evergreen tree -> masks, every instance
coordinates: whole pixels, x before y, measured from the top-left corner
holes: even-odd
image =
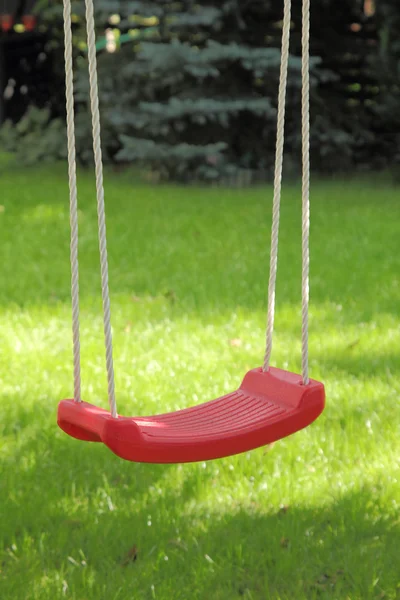
[[[381,166],[395,166],[398,178],[400,174],[400,88],[399,84],[400,68],[400,6],[398,0],[380,0],[376,4],[376,11],[375,20],[379,34],[379,51],[373,56],[371,61],[373,70],[377,77],[379,93],[373,106],[372,125],[376,140],[375,154],[380,160]]]
[[[102,55],[99,59],[103,113],[109,141],[108,152],[118,160],[130,162],[135,161],[149,165],[166,175],[182,179],[193,177],[213,179],[242,168],[270,173],[273,167],[276,123],[276,106],[280,61],[280,21],[267,27],[271,20],[282,16],[272,12],[268,4],[249,1],[244,11],[236,0],[224,1],[217,7],[212,2],[187,0],[179,3],[159,2],[155,5],[145,2],[113,3],[121,15],[120,32],[136,21],[140,25],[135,33],[138,42],[120,48],[119,53]],[[299,131],[301,68],[300,58],[293,56],[290,61],[287,119],[287,131]],[[86,83],[82,83],[79,98],[87,97]],[[312,72],[316,67],[319,59],[312,59]],[[134,9],[140,16],[128,14]],[[315,87],[318,79],[315,75],[312,80]],[[110,1],[104,4],[110,11]]]
[[[95,0],[101,110],[103,153],[105,160],[144,165],[162,176],[187,180],[194,178],[212,180],[243,172],[271,175],[274,159],[283,0],[175,0]],[[384,167],[399,159],[400,97],[398,82],[400,55],[400,3],[396,0],[321,0],[311,4],[311,157],[313,170],[329,173],[352,169]],[[20,148],[23,161],[65,156],[64,119],[55,123],[52,114],[31,111],[16,128],[5,125],[2,138],[10,150]],[[293,0],[290,68],[287,94],[285,164],[300,171],[301,122],[300,117],[301,60],[301,0]],[[75,88],[78,157],[85,163],[92,160],[84,2],[80,1],[73,4],[76,73]],[[43,17],[50,28],[49,45],[54,47],[55,64],[63,68],[62,0],[39,0]]]

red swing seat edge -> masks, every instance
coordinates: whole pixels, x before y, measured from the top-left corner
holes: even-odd
[[[271,443],[283,437],[290,435],[312,423],[323,411],[325,404],[325,393],[323,384],[311,379],[308,385],[303,385],[301,376],[272,366],[266,373],[260,368],[252,369],[246,375],[236,393],[246,394],[252,403],[250,409],[264,400],[271,406],[276,408],[275,415],[270,416],[261,422],[256,422],[250,416],[240,432],[228,431],[201,436],[201,428],[197,429],[188,437],[182,435],[177,431],[167,439],[163,434],[168,427],[164,420],[175,416],[189,424],[195,410],[198,414],[211,410],[214,403],[220,402],[223,410],[225,400],[233,394],[227,395],[205,403],[173,412],[146,417],[126,417],[120,416],[116,419],[106,410],[85,402],[76,402],[70,399],[60,401],[58,409],[58,424],[65,433],[80,440],[102,442],[121,458],[138,462],[166,463],[171,462],[190,462],[200,460],[208,460],[238,453]],[[230,417],[226,407],[224,417]],[[232,416],[233,425],[236,420]]]

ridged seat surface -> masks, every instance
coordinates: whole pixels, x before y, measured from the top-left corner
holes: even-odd
[[[266,419],[270,419],[283,413],[286,409],[263,399],[254,397],[240,391],[236,391],[213,401],[191,408],[168,414],[151,417],[151,422],[146,418],[135,420],[145,435],[161,437],[173,437],[177,435],[190,437],[197,436],[219,436],[224,433],[230,433],[234,431],[242,431],[249,428],[253,428],[256,424],[263,424]]]

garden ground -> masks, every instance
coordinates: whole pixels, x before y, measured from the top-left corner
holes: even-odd
[[[66,166],[25,169],[1,165],[0,228],[0,595],[3,600],[146,600],[309,600],[316,598],[359,600],[400,598],[400,473],[399,397],[400,391],[400,263],[399,240],[400,207],[398,189],[385,180],[314,182],[312,191],[310,376],[326,383],[327,407],[322,416],[307,429],[268,448],[209,463],[169,466],[124,463],[100,445],[83,443],[70,439],[56,427],[57,401],[72,394],[68,194]],[[152,186],[137,181],[130,173],[106,175],[106,197],[117,400],[120,414],[144,414],[179,408],[215,397],[237,387],[247,369],[260,365],[263,359],[272,189],[231,190]],[[83,396],[87,401],[107,406],[93,176],[79,173],[82,358]],[[299,372],[300,365],[300,189],[294,184],[284,189],[273,364]]]

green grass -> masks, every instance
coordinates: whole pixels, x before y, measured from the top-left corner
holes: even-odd
[[[175,466],[153,466],[122,462],[101,445],[84,444],[67,437],[56,426],[57,401],[72,394],[68,198],[65,167],[23,170],[3,165],[0,180],[0,600],[198,600],[308,600],[324,598],[343,600],[400,599],[400,437],[399,420],[400,368],[400,206],[398,190],[383,181],[315,182],[312,194],[312,251],[310,360],[311,376],[326,383],[327,405],[324,414],[311,427],[268,448],[209,463]],[[238,386],[246,370],[259,365],[263,359],[271,199],[271,189],[237,191],[152,187],[131,180],[129,174],[106,174],[106,192],[117,398],[121,414],[143,414],[179,408],[215,397]],[[79,174],[80,201],[83,395],[87,401],[107,406],[93,181],[89,174]],[[300,371],[300,193],[295,185],[284,191],[273,364]],[[137,561],[126,560],[132,547],[137,546]]]

